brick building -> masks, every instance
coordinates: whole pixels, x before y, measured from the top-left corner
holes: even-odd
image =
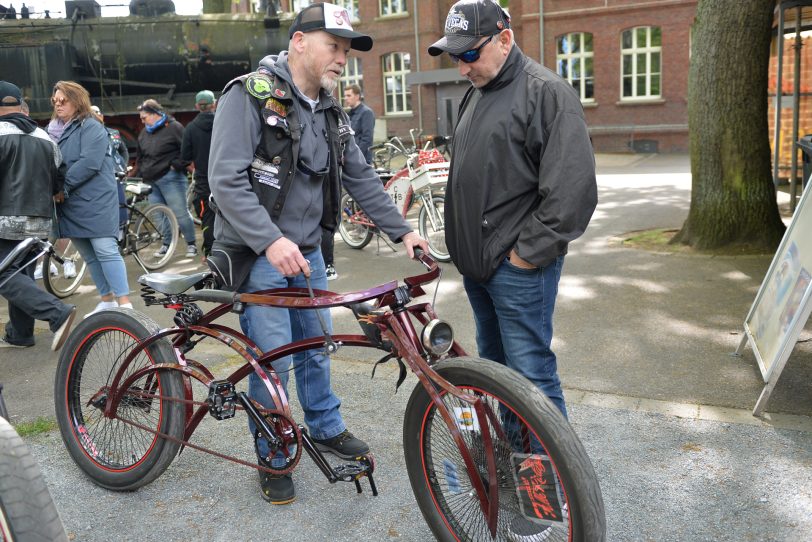
[[[697,0],[509,0],[503,2],[510,14],[517,43],[526,54],[538,61],[543,51],[544,64],[568,79],[580,92],[596,151],[648,151],[675,152],[688,150],[687,99],[690,30]],[[444,22],[453,0],[332,0],[347,7],[354,16],[353,27],[374,37],[375,45],[372,51],[355,55],[345,71],[344,83],[359,82],[364,90],[365,100],[377,115],[376,132],[377,140],[392,134],[407,135],[410,128],[422,128],[425,133],[450,134],[456,119],[457,106],[469,83],[461,78],[447,56],[432,57],[427,54],[427,47],[441,36]],[[297,11],[312,2],[306,0],[282,0],[282,10]],[[539,26],[540,12],[544,24]]]

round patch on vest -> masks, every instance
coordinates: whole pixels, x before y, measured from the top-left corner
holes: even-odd
[[[259,99],[266,99],[271,96],[272,88],[272,82],[268,76],[264,74],[252,74],[246,79],[245,86],[246,89],[249,94]]]

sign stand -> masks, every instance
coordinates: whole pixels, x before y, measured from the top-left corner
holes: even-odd
[[[740,355],[748,341],[757,359],[765,385],[753,411],[753,416],[761,416],[783,369],[812,311],[812,234],[812,211],[806,211],[812,190],[805,190],[753,303],[744,323],[744,335],[735,353]]]

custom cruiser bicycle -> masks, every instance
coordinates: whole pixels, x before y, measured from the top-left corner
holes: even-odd
[[[359,494],[366,478],[374,495],[378,495],[373,476],[376,466],[372,453],[335,466],[317,449],[305,428],[293,419],[285,391],[271,363],[283,357],[310,349],[325,349],[328,355],[346,347],[371,347],[384,352],[381,362],[394,359],[400,364],[399,386],[409,368],[419,380],[408,401],[402,427],[405,462],[415,498],[434,535],[442,541],[541,540],[600,541],[605,539],[604,509],[598,481],[585,449],[564,417],[531,382],[500,364],[467,356],[453,336],[451,325],[438,318],[431,303],[412,303],[425,292],[422,286],[438,278],[441,270],[430,256],[418,252],[417,258],[426,268],[424,273],[364,290],[341,294],[308,288],[291,288],[242,293],[213,289],[217,277],[208,272],[189,275],[148,274],[141,277],[142,295],[147,305],[158,305],[174,311],[174,327],[163,328],[139,312],[126,309],[98,312],[77,325],[61,352],[55,384],[56,414],[64,443],[76,464],[98,485],[114,490],[134,490],[154,480],[167,469],[182,446],[191,448],[280,476],[296,468],[304,450],[330,482],[353,482]],[[303,310],[345,307],[354,313],[363,333],[331,335],[322,319],[323,334],[263,352],[243,333],[214,322],[230,312],[242,312],[249,303]],[[207,415],[223,421],[247,415],[259,429],[248,439],[266,438],[273,456],[284,455],[287,464],[277,469],[269,461],[258,465],[254,457],[233,457],[192,442],[193,432]],[[201,340],[219,341],[245,361],[226,378],[216,379],[205,365],[189,357]],[[266,409],[235,387],[253,372],[262,379],[274,402]],[[219,304],[207,313],[198,306],[202,301]]]

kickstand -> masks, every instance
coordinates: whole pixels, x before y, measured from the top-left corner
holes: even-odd
[[[383,238],[384,243],[391,248],[393,252],[397,252],[397,248],[385,237],[381,234],[377,232],[376,237],[377,247],[376,256],[380,256],[380,242]]]

